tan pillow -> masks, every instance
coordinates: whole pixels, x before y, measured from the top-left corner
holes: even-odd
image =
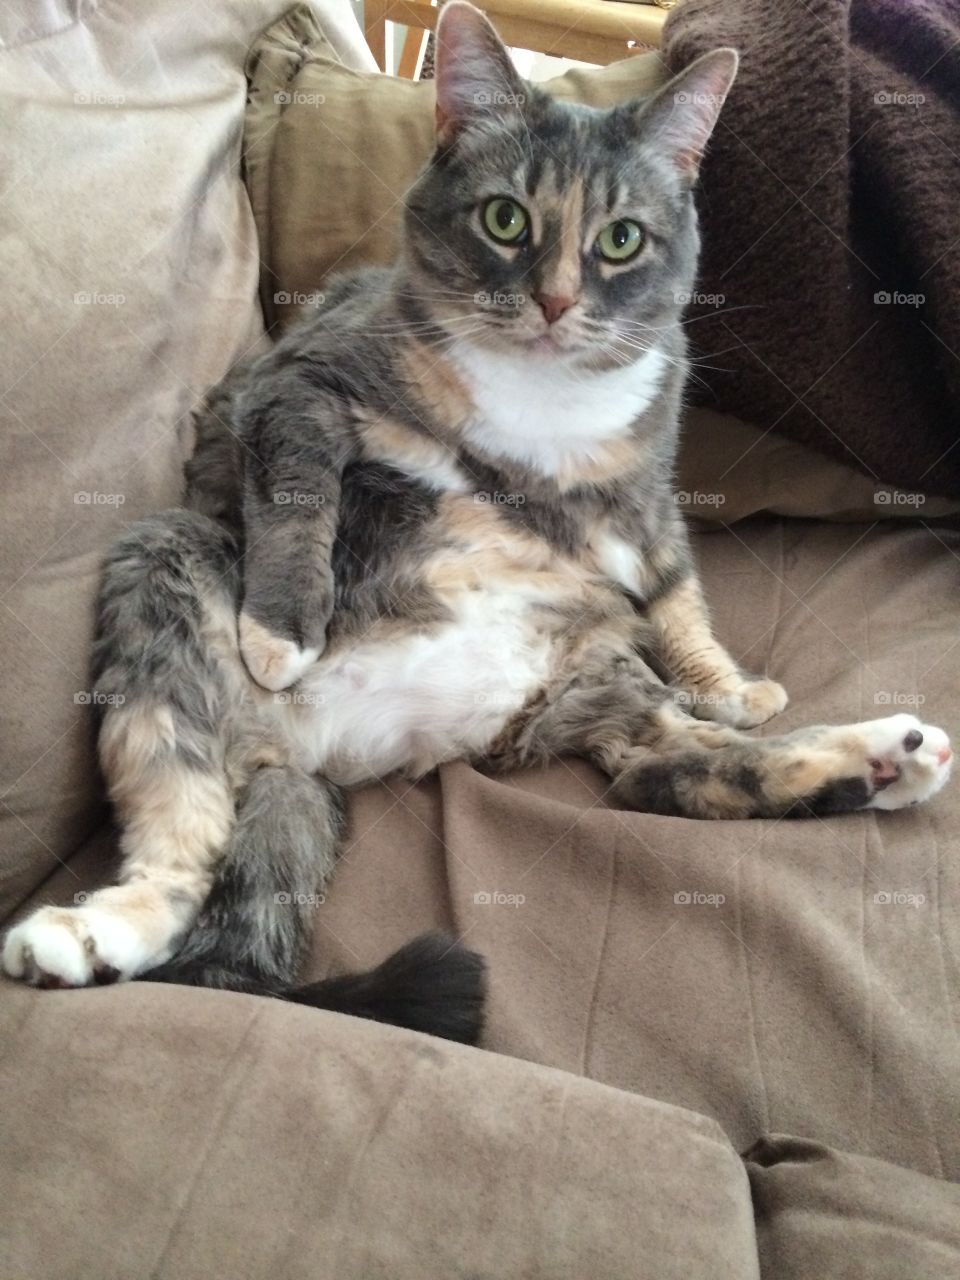
[[[185,0],[118,0],[106,7],[66,0],[5,0],[0,10],[0,153],[3,157],[0,269],[7,282],[0,360],[0,423],[7,448],[0,505],[0,649],[4,656],[0,758],[0,920],[73,851],[104,815],[94,756],[88,669],[92,604],[102,554],[125,524],[179,500],[183,455],[189,447],[190,411],[203,391],[264,334],[257,301],[259,270],[255,229],[239,170],[245,92],[244,57],[253,40],[287,7],[287,0],[224,0],[198,8]],[[324,0],[320,10],[339,15],[347,0]]]
[[[434,150],[434,87],[431,81],[416,82],[348,69],[331,56],[319,33],[311,39],[306,20],[300,32],[308,46],[295,51],[276,44],[275,33],[267,32],[251,64],[251,89],[245,141],[247,183],[261,235],[261,256],[266,266],[261,298],[268,325],[287,325],[317,294],[330,273],[394,260],[405,194]],[[654,92],[666,78],[657,55],[642,55],[599,69],[570,71],[546,85],[556,96],[605,107]]]
[[[264,271],[260,296],[268,325],[283,328],[321,295],[325,281],[333,273],[366,265],[390,263],[396,254],[403,198],[433,149],[434,88],[432,82],[416,82],[352,70],[338,64],[317,33],[313,38],[305,25],[296,46],[278,45],[268,32],[253,65],[246,137],[247,179],[260,234]],[[895,493],[854,469],[744,423],[707,411],[689,412],[677,483],[691,515],[715,523],[727,523],[760,512],[864,521],[893,517],[932,518],[959,512],[960,503]],[[643,54],[602,68],[574,69],[541,85],[560,98],[601,107],[652,94],[668,77],[658,54]]]

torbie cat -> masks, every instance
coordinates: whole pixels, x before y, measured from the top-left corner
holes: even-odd
[[[266,992],[471,1039],[478,1033],[482,978],[479,959],[436,940],[415,944],[373,975],[293,991],[314,895],[333,866],[340,823],[339,789],[402,770],[418,775],[455,758],[510,770],[572,752],[607,772],[620,805],[691,818],[773,817],[904,806],[930,797],[946,782],[951,756],[946,734],[907,716],[755,739],[742,732],[782,710],[787,696],[774,681],[747,677],[713,637],[671,485],[687,353],[680,301],[694,286],[699,238],[692,192],[700,161],[738,64],[732,49],[706,54],[652,98],[606,111],[558,102],[521,80],[487,19],[466,3],[444,8],[438,30],[436,154],[407,197],[402,249],[394,269],[353,273],[330,286],[325,305],[209,399],[188,473],[188,508],[136,523],[110,553],[99,601],[94,668],[97,691],[111,695],[100,729],[100,757],[123,834],[121,882],[73,908],[44,907],[8,934],[2,962],[9,974],[40,985],[74,986],[139,976]]]

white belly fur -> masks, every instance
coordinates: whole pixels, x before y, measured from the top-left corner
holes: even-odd
[[[508,720],[544,682],[550,669],[551,638],[530,623],[530,591],[507,586],[483,592],[464,591],[454,600],[455,620],[432,631],[358,642],[319,660],[293,692],[277,696],[285,736],[294,748],[299,766],[342,785],[352,785],[401,770],[420,775],[445,761],[485,751]]]

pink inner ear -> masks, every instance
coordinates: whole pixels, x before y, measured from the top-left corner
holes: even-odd
[[[675,153],[675,164],[680,170],[689,175],[694,176],[698,173],[703,154],[702,150],[697,150],[690,148],[684,149],[682,148]]]
[[[505,95],[516,95],[522,83],[513,68],[509,55],[489,21],[479,11],[455,1],[442,10],[437,30],[436,92],[437,96],[436,125],[440,139],[451,138],[461,125],[490,109],[491,104],[502,103]]]
[[[655,114],[660,116],[659,129],[664,146],[671,151],[677,168],[686,176],[696,177],[704,151],[716,125],[725,97],[729,91],[736,73],[736,55],[731,51],[725,54],[708,54],[665,89]]]

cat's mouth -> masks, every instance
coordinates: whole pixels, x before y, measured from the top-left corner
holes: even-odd
[[[564,338],[552,332],[546,332],[538,335],[532,335],[524,340],[524,344],[526,348],[534,352],[549,354],[555,354],[568,353],[577,348],[580,344]]]
[[[509,335],[509,347],[515,351],[518,346],[526,353],[532,355],[559,356],[572,356],[582,353],[590,344],[584,334],[571,327],[552,326],[548,329],[534,330],[525,328],[520,331],[512,330]]]

